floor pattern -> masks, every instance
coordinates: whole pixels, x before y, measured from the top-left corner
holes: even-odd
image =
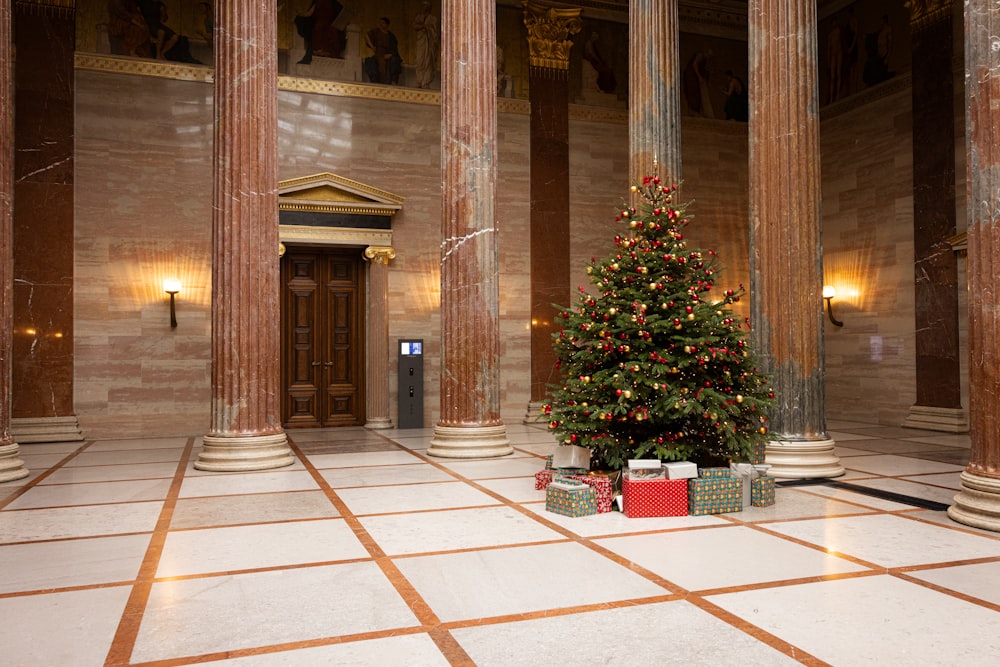
[[[1000,664],[1000,535],[953,523],[939,508],[951,502],[969,452],[969,437],[845,422],[828,425],[847,474],[832,484],[778,486],[775,506],[713,516],[629,519],[618,512],[574,519],[548,513],[532,478],[554,446],[551,434],[532,425],[507,425],[515,454],[492,460],[442,460],[425,454],[433,431],[341,429],[289,431],[297,462],[279,471],[219,474],[193,470],[199,439],[169,438],[21,445],[30,477],[0,485],[0,659],[7,667],[119,665],[270,667],[281,665],[444,665],[649,664],[722,665]]]

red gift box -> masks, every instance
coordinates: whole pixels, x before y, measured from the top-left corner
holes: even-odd
[[[630,518],[649,517],[686,516],[688,512],[688,479],[664,479],[630,480],[626,474],[622,482],[624,513]]]

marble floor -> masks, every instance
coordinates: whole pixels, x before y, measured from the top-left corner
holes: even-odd
[[[107,440],[21,446],[30,478],[0,485],[0,664],[13,666],[188,665],[267,667],[282,665],[786,665],[1000,665],[1000,535],[955,524],[943,510],[956,492],[969,449],[968,436],[832,421],[829,428],[848,473],[833,483],[779,485],[775,506],[716,516],[628,519],[618,512],[572,519],[545,512],[543,492],[534,490],[533,477],[554,443],[540,427],[508,424],[514,455],[494,460],[449,461],[426,456],[430,430],[372,432],[361,429],[290,431],[297,463],[277,471],[220,474],[195,471],[198,439]]]

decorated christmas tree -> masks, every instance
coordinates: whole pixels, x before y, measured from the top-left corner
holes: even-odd
[[[767,379],[759,370],[749,342],[749,326],[729,307],[745,293],[743,288],[721,291],[714,286],[719,269],[714,250],[688,249],[683,232],[689,221],[682,206],[675,205],[676,186],[664,185],[658,177],[648,177],[631,190],[641,202],[637,209],[626,204],[615,219],[627,229],[615,237],[615,249],[603,260],[592,259],[587,271],[594,285],[589,292],[582,287],[575,308],[562,310],[557,319],[562,331],[554,335],[554,346],[564,381],[551,389],[551,402],[543,408],[559,442],[592,448],[592,467],[618,469],[630,458],[694,461],[700,465],[718,465],[730,461],[748,461],[769,437],[765,414],[773,398]]]

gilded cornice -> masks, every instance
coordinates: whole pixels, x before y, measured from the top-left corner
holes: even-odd
[[[290,225],[279,225],[279,238],[282,243],[305,243],[317,245],[376,246],[392,247],[392,231],[358,228],[342,228]]]
[[[76,52],[75,57],[75,69],[137,75],[186,81],[213,82],[213,70],[204,66],[188,65],[166,61],[138,59],[125,57]]]
[[[528,32],[529,66],[563,70],[569,70],[569,54],[572,47],[570,36],[579,33],[582,28],[581,9],[569,9],[559,8],[527,0],[523,0],[524,22]]]
[[[952,0],[905,0],[904,7],[910,10],[910,23],[913,28],[918,29],[922,29],[950,17],[952,13]]]
[[[326,172],[317,174],[280,181],[278,188],[279,195],[278,202],[279,210],[361,215],[392,216],[401,208],[405,198],[377,188],[330,173]]]

